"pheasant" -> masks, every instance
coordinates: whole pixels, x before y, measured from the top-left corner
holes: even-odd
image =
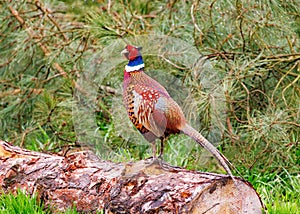
[[[123,94],[123,99],[129,118],[134,125],[144,137],[152,146],[153,158],[156,159],[156,138],[161,140],[161,156],[163,149],[163,141],[171,134],[176,134],[183,133],[193,139],[199,144],[210,152],[218,161],[225,170],[231,177],[233,176],[230,168],[227,164],[231,165],[227,158],[224,156],[205,138],[201,134],[188,124],[182,111],[178,104],[172,99],[165,88],[155,80],[144,73],[144,64],[141,52],[142,47],[136,47],[128,44],[122,52],[121,52],[129,62],[125,67],[124,71]]]

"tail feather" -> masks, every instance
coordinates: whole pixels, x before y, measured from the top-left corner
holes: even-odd
[[[192,127],[190,125],[186,124],[185,126],[180,129],[184,134],[190,137],[207,150],[217,159],[220,164],[230,176],[233,177],[233,175],[229,166],[233,166],[232,165],[227,158],[218,151],[215,146],[214,146],[204,137],[197,131]]]

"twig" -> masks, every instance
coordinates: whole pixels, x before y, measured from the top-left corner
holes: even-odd
[[[64,34],[60,26],[53,18],[50,14],[51,14],[49,10],[44,8],[42,4],[37,0],[35,0],[35,4],[37,8],[45,14],[49,19],[57,28],[61,33],[65,41],[68,42],[69,40],[69,39],[66,34]]]
[[[13,90],[0,93],[0,98],[6,97],[7,96],[16,95],[23,92],[21,89],[15,89]],[[39,89],[31,88],[33,89],[29,89],[30,93],[39,94],[43,91],[43,89]]]
[[[193,3],[191,7],[191,10],[190,11],[193,24],[195,28],[200,34],[201,37],[204,35],[202,31],[198,25],[197,26],[196,20],[194,15],[195,11],[195,3]]]

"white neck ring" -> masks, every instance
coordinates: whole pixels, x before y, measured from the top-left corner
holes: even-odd
[[[141,64],[133,66],[126,65],[125,67],[125,71],[127,72],[131,72],[139,70],[143,68],[144,68],[144,63]]]

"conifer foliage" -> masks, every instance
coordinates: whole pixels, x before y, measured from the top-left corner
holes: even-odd
[[[72,123],[70,116],[70,107],[69,103],[72,97],[72,93],[75,77],[80,69],[80,58],[85,50],[87,41],[85,35],[81,35],[78,29],[82,28],[82,23],[75,22],[72,17],[68,17],[64,11],[65,7],[62,5],[58,5],[51,7],[39,1],[7,1],[1,5],[1,26],[0,55],[1,91],[0,95],[1,101],[0,105],[1,125],[1,129],[0,134],[1,138],[27,146],[32,146],[38,148],[50,149],[54,148],[53,142],[75,142],[75,136],[73,132]],[[48,142],[50,145],[38,145],[39,141]]]

